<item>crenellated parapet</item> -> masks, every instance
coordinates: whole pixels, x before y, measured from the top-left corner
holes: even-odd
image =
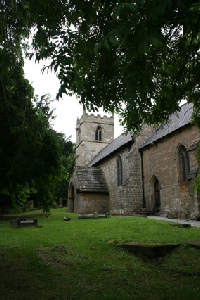
[[[95,115],[94,113],[87,113],[84,109],[83,111],[83,115],[79,118],[77,118],[76,127],[77,128],[84,122],[95,123],[113,124],[112,123],[114,124],[114,113],[113,113],[110,115],[103,115],[99,114]]]

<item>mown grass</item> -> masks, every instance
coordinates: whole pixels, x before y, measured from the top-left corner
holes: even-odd
[[[0,222],[0,267],[1,271],[0,284],[0,299],[5,300],[14,299],[18,300],[29,299],[79,299],[83,300],[100,299],[200,299],[200,250],[188,246],[187,241],[200,238],[200,228],[179,228],[172,226],[167,222],[135,217],[126,217],[122,218],[113,216],[107,219],[88,220],[78,219],[76,214],[69,214],[65,208],[52,210],[48,218],[37,211],[34,216],[29,215],[38,219],[39,228],[30,227],[17,229],[10,227],[9,220]],[[147,243],[181,243],[181,247],[166,256],[153,260],[145,259],[129,253],[116,245],[128,241]],[[64,221],[64,216],[70,216],[71,220],[68,222]]]

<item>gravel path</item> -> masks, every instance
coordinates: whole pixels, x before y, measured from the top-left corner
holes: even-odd
[[[147,218],[152,219],[160,220],[165,221],[177,223],[184,224],[191,224],[191,226],[195,227],[199,227],[200,229],[200,221],[187,220],[183,219],[170,219],[165,217],[153,216],[147,216]]]

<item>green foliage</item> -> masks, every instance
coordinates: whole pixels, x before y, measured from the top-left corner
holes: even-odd
[[[121,114],[122,123],[130,130],[138,130],[143,123],[156,124],[162,122],[173,112],[178,110],[180,101],[184,99],[194,104],[194,122],[199,126],[200,89],[199,85],[200,71],[199,51],[200,41],[200,3],[196,0],[174,1],[170,0],[128,1],[105,0],[86,1],[72,0],[68,1],[54,0],[3,0],[0,5],[0,111],[2,128],[0,133],[1,143],[0,154],[3,159],[1,163],[0,190],[12,194],[20,188],[32,187],[37,189],[43,200],[43,204],[49,202],[58,178],[62,172],[63,166],[61,145],[55,132],[50,129],[49,122],[52,115],[48,108],[48,100],[43,99],[34,106],[31,101],[33,97],[33,90],[28,81],[24,79],[22,49],[28,47],[23,40],[32,34],[32,52],[30,56],[35,55],[35,60],[50,59],[50,68],[56,72],[60,81],[59,98],[64,93],[77,93],[85,107],[94,110],[101,106],[107,111],[115,111]],[[22,196],[11,196],[16,199]]]
[[[54,192],[54,196],[56,200],[57,198],[57,202],[59,205],[59,199],[62,198],[63,203],[67,204],[66,203],[68,198],[68,191],[69,179],[71,176],[73,172],[75,163],[75,144],[71,142],[70,137],[66,139],[62,134],[60,134],[61,138],[61,142],[62,156],[61,155],[62,166],[63,166],[60,178],[57,183]]]
[[[60,82],[59,98],[64,93],[77,93],[80,97],[81,102],[89,109],[95,110],[102,105],[105,110],[116,111],[121,114],[122,123],[130,130],[138,130],[143,123],[156,124],[162,122],[173,112],[178,110],[180,101],[185,99],[193,103],[195,108],[199,108],[199,72],[200,68],[199,61],[199,52],[200,40],[199,29],[200,5],[198,0],[174,1],[168,0],[130,1],[108,1],[98,0],[92,1],[30,0],[17,1],[9,0],[3,2],[1,13],[3,22],[1,26],[2,30],[1,38],[12,43],[9,37],[11,35],[19,44],[21,36],[27,36],[31,28],[34,28],[32,47],[35,60],[50,59],[50,68],[56,72]],[[196,115],[197,123],[200,116]]]
[[[50,68],[56,71],[61,84],[58,96],[62,96],[62,93],[73,92],[80,95],[82,103],[88,108],[94,110],[98,107],[103,106],[105,110],[114,110],[121,114],[123,122],[127,129],[138,130],[143,123],[156,124],[162,122],[172,113],[178,110],[180,101],[185,99],[193,103],[195,107],[199,107],[199,72],[200,68],[199,55],[200,37],[199,32],[200,4],[198,0],[175,1],[167,0],[135,1],[91,1],[81,1],[73,0],[67,2],[55,1],[54,8],[57,12],[56,17],[48,18],[51,13],[50,2],[42,1],[41,9],[35,1],[35,8],[40,11],[40,21],[35,14],[35,33],[33,43],[37,60],[44,58],[51,58]]]
[[[46,208],[52,201],[54,188],[61,175],[62,165],[62,159],[61,140],[60,135],[51,129],[49,122],[49,108],[46,103],[42,103],[43,99],[33,105],[32,100],[32,89],[27,80],[24,79],[22,71],[17,72],[16,67],[12,74],[8,73],[6,82],[6,75],[1,86],[6,90],[6,94],[0,93],[0,113],[2,124],[0,132],[1,143],[0,150],[0,154],[1,158],[0,163],[1,170],[0,177],[0,191],[5,194],[10,195],[13,203],[17,203],[23,205],[27,201],[27,197],[31,192],[32,189],[36,189],[38,197],[42,206]],[[11,76],[13,74],[13,83]]]
[[[55,71],[60,81],[59,98],[64,93],[76,93],[80,96],[80,100],[88,109],[95,110],[103,105],[104,110],[115,111],[121,114],[122,123],[130,130],[134,131],[140,128],[143,123],[156,124],[164,121],[172,113],[178,110],[180,101],[184,99],[194,104],[195,121],[199,126],[199,72],[200,68],[199,57],[200,36],[199,32],[200,4],[197,0],[174,1],[170,0],[129,1],[103,0],[88,1],[34,0],[6,0],[1,3],[1,29],[0,40],[9,44],[9,49],[13,48],[14,43],[22,46],[21,37],[27,37],[32,27],[33,44],[33,52],[30,57],[34,55],[36,60],[51,59],[49,67]]]
[[[37,200],[38,204],[48,211],[54,199],[54,192],[57,182],[61,180],[71,167],[63,164],[63,137],[52,129],[50,123],[53,117],[53,112],[50,108],[51,99],[49,95],[45,95],[38,99],[38,97],[34,97],[34,91],[28,80],[24,78],[22,47],[26,46],[22,39],[28,36],[33,23],[31,15],[33,11],[34,1],[24,1],[7,0],[0,3],[0,17],[1,21],[0,28],[0,117],[1,121],[0,134],[0,195],[0,205],[19,205],[24,207],[30,194],[37,194]]]

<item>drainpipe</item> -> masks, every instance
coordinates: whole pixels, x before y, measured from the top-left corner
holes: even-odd
[[[139,149],[141,160],[141,171],[142,175],[141,173],[142,179],[142,184],[143,198],[143,208],[146,208],[145,194],[144,183],[144,170],[143,157],[143,153],[141,149]]]

